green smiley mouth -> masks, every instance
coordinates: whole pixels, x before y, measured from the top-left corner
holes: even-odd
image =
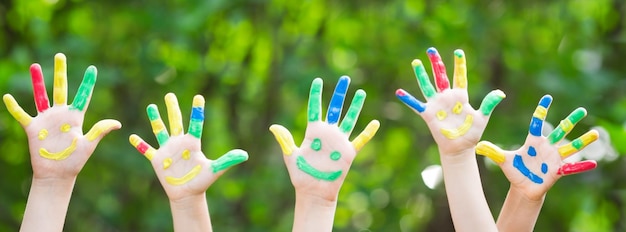
[[[334,181],[335,180],[341,176],[342,172],[341,170],[332,172],[324,172],[317,169],[312,166],[305,160],[303,156],[299,156],[298,155],[296,164],[299,169],[315,178],[322,180],[330,181]]]

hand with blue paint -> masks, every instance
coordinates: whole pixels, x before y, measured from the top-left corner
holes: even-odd
[[[201,138],[204,121],[204,107],[205,101],[202,96],[196,95],[193,100],[188,132],[183,134],[183,123],[181,113],[176,96],[172,93],[167,93],[165,99],[170,129],[169,134],[161,118],[156,105],[150,104],[147,108],[147,113],[155,136],[159,145],[159,149],[155,149],[138,136],[134,134],[129,137],[130,143],[151,162],[154,170],[169,199],[173,218],[175,231],[212,231],[206,198],[205,194],[210,185],[215,181],[230,167],[246,161],[248,157],[247,152],[239,149],[232,150],[215,160],[209,160],[201,150]]]
[[[577,108],[566,118],[547,136],[542,135],[542,127],[552,100],[551,96],[547,95],[542,98],[533,114],[530,124],[529,133],[523,146],[516,150],[506,151],[487,141],[481,141],[476,148],[476,153],[488,157],[499,165],[511,184],[510,189],[497,223],[499,230],[532,231],[537,217],[547,192],[561,176],[579,173],[591,170],[596,167],[596,161],[588,160],[572,163],[562,163],[564,159],[576,153],[598,138],[598,132],[594,130],[589,131],[571,142],[562,145],[561,142],[577,123],[585,117],[587,113],[584,108]]]
[[[432,84],[422,62],[418,59],[412,60],[412,66],[422,93],[426,99],[426,103],[418,100],[403,89],[398,89],[395,96],[421,117],[426,123],[438,147],[444,176],[444,182],[454,225],[457,231],[496,231],[495,222],[491,214],[483,192],[474,150],[485,129],[491,114],[496,106],[505,98],[505,94],[499,90],[493,90],[483,100],[477,111],[469,103],[467,84],[467,71],[465,54],[461,49],[454,51],[455,62],[453,84],[451,89],[444,64],[436,48],[428,48],[427,53],[433,70],[436,89]]]
[[[283,157],[296,193],[296,207],[293,231],[331,231],[338,193],[357,153],[375,134],[380,126],[378,120],[372,120],[360,134],[353,141],[349,140],[350,135],[355,126],[366,96],[364,90],[357,90],[343,120],[339,121],[350,80],[348,76],[342,76],[337,83],[334,93],[331,99],[325,121],[322,120],[322,90],[323,82],[321,78],[314,79],[311,86],[307,110],[308,122],[303,142],[298,148],[294,142],[293,137],[287,129],[280,125],[272,125],[270,129],[281,147],[283,153]]]
[[[12,95],[4,94],[3,100],[9,112],[22,126],[27,134],[33,175],[32,183],[22,223],[21,231],[62,231],[68,205],[75,182],[77,176],[95,150],[101,139],[112,130],[120,129],[121,125],[119,121],[111,119],[100,120],[87,133],[83,135],[83,126],[84,118],[96,81],[97,71],[94,66],[89,66],[85,72],[83,80],[71,104],[67,106],[67,66],[65,54],[59,53],[55,55],[53,104],[51,107],[47,94],[43,75],[40,64],[32,64],[30,68],[35,103],[38,114],[33,118],[22,109]]]

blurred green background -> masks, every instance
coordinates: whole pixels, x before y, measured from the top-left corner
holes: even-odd
[[[624,127],[626,120],[626,3],[620,0],[516,1],[351,1],[223,0],[201,1],[173,0],[165,1],[1,0],[0,13],[0,93],[11,93],[30,115],[35,115],[28,65],[41,63],[50,95],[54,53],[66,53],[68,63],[69,100],[73,97],[87,65],[94,64],[98,69],[98,80],[85,122],[85,131],[102,118],[117,118],[124,127],[104,138],[78,177],[66,220],[65,231],[172,231],[168,200],[149,163],[128,142],[128,136],[134,132],[156,145],[144,108],[152,102],[164,109],[163,96],[170,91],[176,94],[187,119],[194,94],[202,94],[207,100],[203,150],[212,160],[234,147],[248,150],[251,159],[232,169],[208,189],[207,196],[215,231],[290,231],[293,217],[294,193],[278,147],[267,127],[277,122],[292,130],[298,144],[306,127],[306,102],[311,81],[317,76],[325,79],[324,102],[326,106],[339,75],[351,76],[350,99],[358,87],[369,94],[354,134],[375,118],[382,122],[377,136],[357,155],[340,193],[334,231],[453,231],[443,183],[437,184],[436,168],[424,169],[440,164],[436,147],[423,120],[399,102],[393,92],[401,87],[423,100],[409,62],[418,57],[428,65],[425,49],[435,46],[452,74],[454,49],[461,48],[467,54],[470,102],[476,107],[491,89],[502,89],[508,96],[496,109],[482,138],[512,149],[523,143],[531,116],[540,97],[549,92],[555,99],[546,120],[555,125],[577,106],[584,106],[590,113],[568,137],[572,140],[591,128],[599,128],[603,137],[579,157],[598,160],[600,167],[590,172],[560,179],[549,192],[535,231],[626,231],[626,134]],[[31,172],[25,133],[4,107],[0,107],[0,231],[15,231],[19,227],[29,189]],[[508,189],[508,182],[498,167],[479,157],[483,185],[492,212],[496,218]]]

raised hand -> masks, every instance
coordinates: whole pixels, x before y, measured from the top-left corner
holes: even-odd
[[[3,100],[10,113],[23,127],[27,135],[34,178],[45,179],[61,178],[72,179],[76,177],[103,137],[112,130],[121,128],[121,123],[115,120],[108,119],[97,122],[87,133],[83,134],[83,126],[84,116],[90,101],[97,75],[96,67],[90,65],[85,72],[83,80],[71,105],[67,105],[67,71],[66,56],[58,52],[55,56],[53,103],[51,108],[48,98],[41,68],[39,64],[32,64],[30,68],[32,80],[35,104],[38,112],[37,116],[32,117],[24,111],[10,94],[4,94]]]
[[[321,95],[323,83],[322,79],[318,78],[314,79],[311,86],[307,110],[308,122],[303,142],[297,147],[290,132],[284,127],[280,125],[271,125],[270,130],[282,148],[284,160],[286,165],[293,185],[296,190],[296,194],[310,195],[331,201],[335,201],[341,186],[358,151],[374,136],[380,125],[377,120],[372,120],[360,134],[352,142],[348,140],[355,125],[367,94],[362,90],[357,90],[350,106],[343,120],[339,123],[344,101],[350,81],[350,77],[342,76],[337,83],[334,93],[331,99],[326,117],[326,121],[322,121],[322,99]]]
[[[464,150],[472,149],[480,139],[492,112],[505,96],[501,90],[493,90],[483,100],[479,109],[475,111],[469,103],[467,88],[466,63],[464,52],[460,49],[455,51],[455,64],[453,85],[451,89],[444,65],[439,54],[435,48],[428,48],[427,53],[430,60],[435,79],[436,89],[432,85],[426,72],[423,63],[418,59],[413,60],[412,64],[418,83],[427,103],[423,103],[401,88],[396,91],[396,96],[404,103],[422,117],[427,124],[442,154],[457,154]]]
[[[151,162],[156,174],[170,201],[176,201],[191,196],[204,195],[209,186],[230,167],[248,160],[248,153],[239,149],[231,150],[216,160],[209,160],[201,150],[201,138],[204,120],[204,107],[205,101],[203,97],[199,95],[194,96],[188,131],[185,135],[183,131],[183,125],[181,113],[176,96],[172,93],[168,93],[165,97],[171,136],[168,132],[161,118],[156,105],[150,104],[147,108],[147,113],[154,133],[159,144],[159,149],[155,149],[138,136],[134,134],[129,137],[130,143]]]
[[[476,148],[477,154],[486,156],[497,163],[511,183],[511,189],[521,193],[528,199],[537,201],[542,200],[546,193],[561,176],[588,171],[596,167],[596,161],[589,160],[572,163],[563,163],[562,160],[577,152],[598,138],[598,132],[594,130],[589,131],[571,142],[563,145],[559,143],[587,113],[584,108],[577,108],[565,119],[560,122],[559,126],[546,137],[541,134],[543,124],[552,100],[552,96],[546,95],[540,101],[532,117],[529,129],[529,133],[523,146],[517,150],[506,151],[487,141],[481,141]]]

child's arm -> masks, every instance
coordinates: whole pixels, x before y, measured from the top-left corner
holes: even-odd
[[[309,97],[307,114],[308,122],[304,140],[299,148],[295,145],[292,135],[286,128],[280,125],[273,125],[269,128],[280,145],[284,155],[284,160],[296,193],[296,198],[293,231],[331,231],[332,229],[338,194],[351,165],[357,153],[375,134],[379,127],[379,122],[375,120],[371,121],[362,132],[352,141],[348,140],[355,125],[365,99],[365,93],[362,89],[357,91],[347,112],[341,123],[338,124],[350,80],[347,76],[342,76],[338,82],[331,100],[326,117],[326,122],[321,119],[322,111],[321,96],[323,81],[318,77],[312,83]]]
[[[160,146],[158,150],[153,148],[138,136],[133,134],[129,139],[130,143],[151,162],[157,176],[169,199],[175,231],[212,231],[209,213],[205,194],[208,187],[230,167],[245,161],[249,158],[245,151],[237,149],[228,152],[216,160],[208,160],[201,150],[201,138],[204,120],[204,107],[205,101],[202,96],[196,95],[193,100],[188,132],[183,134],[183,123],[181,113],[176,96],[169,92],[165,97],[170,129],[169,134],[161,118],[156,105],[152,104],[147,107],[147,113],[154,133]]]
[[[455,68],[453,85],[451,89],[444,65],[436,49],[431,48],[427,51],[435,77],[436,90],[432,85],[421,61],[416,59],[412,63],[421,90],[428,103],[419,101],[402,89],[396,90],[396,96],[409,107],[422,117],[428,126],[434,139],[438,146],[443,170],[445,186],[454,226],[457,231],[496,231],[496,227],[484,195],[481,183],[474,149],[484,130],[491,114],[495,107],[505,96],[501,90],[494,90],[485,97],[479,109],[475,111],[468,101],[465,55],[462,50],[455,50]]]
[[[67,105],[67,90],[66,57],[60,53],[55,56],[53,103],[51,108],[48,98],[41,69],[40,64],[33,64],[30,68],[32,79],[35,104],[38,112],[37,116],[32,117],[24,111],[10,94],[4,94],[3,100],[9,112],[22,126],[27,134],[33,174],[32,183],[20,231],[62,231],[70,199],[77,175],[90,157],[101,139],[112,130],[122,127],[118,121],[110,119],[99,121],[85,135],[82,130],[84,118],[96,80],[97,72],[94,66],[87,68],[83,80],[71,105]]]
[[[529,133],[524,144],[520,149],[512,151],[504,151],[490,142],[482,141],[476,147],[477,154],[487,156],[499,165],[511,183],[509,191],[497,222],[498,230],[503,231],[532,231],[543,203],[546,193],[561,176],[588,171],[596,167],[596,162],[589,160],[573,163],[562,164],[562,160],[577,152],[598,138],[598,132],[593,129],[566,145],[559,145],[560,141],[567,135],[580,120],[586,116],[585,108],[579,108],[574,111],[564,120],[546,137],[541,134],[543,123],[552,100],[552,96],[546,95],[540,101],[532,117],[529,129]]]

